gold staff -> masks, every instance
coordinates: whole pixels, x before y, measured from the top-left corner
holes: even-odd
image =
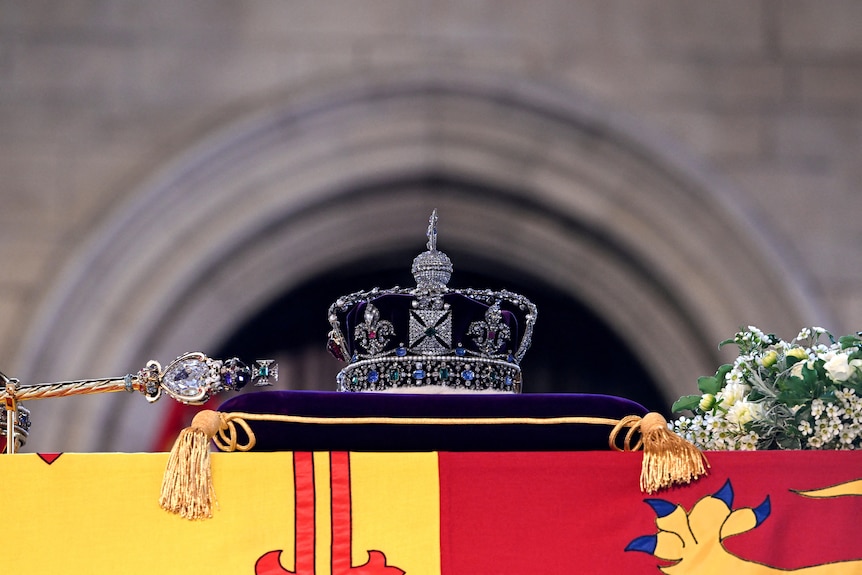
[[[278,369],[273,360],[257,360],[251,368],[236,358],[225,360],[212,359],[200,352],[182,354],[163,369],[158,361],[150,360],[143,369],[134,374],[128,374],[120,378],[107,378],[24,385],[0,372],[0,381],[3,385],[0,398],[5,404],[5,425],[0,431],[7,438],[6,451],[9,455],[22,445],[29,431],[29,412],[18,406],[18,402],[28,400],[124,391],[142,393],[149,402],[156,402],[161,396],[162,391],[181,403],[194,405],[203,404],[214,394],[242,389],[249,382],[256,386],[270,385],[278,379]],[[19,418],[19,413],[26,416]]]

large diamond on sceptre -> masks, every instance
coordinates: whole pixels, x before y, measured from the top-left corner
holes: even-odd
[[[162,375],[160,385],[162,389],[175,399],[183,403],[196,404],[205,402],[209,397],[211,393],[221,382],[221,362],[215,361],[201,353],[194,352],[180,356],[166,367]]]

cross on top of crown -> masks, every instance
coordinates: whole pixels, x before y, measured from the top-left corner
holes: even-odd
[[[428,250],[432,251],[436,251],[437,235],[437,224],[438,218],[437,209],[435,208],[432,213],[429,219],[429,224],[427,232],[428,241],[427,246]]]

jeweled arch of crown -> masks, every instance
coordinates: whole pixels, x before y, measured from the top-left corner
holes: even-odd
[[[329,307],[330,330],[328,348],[335,357],[349,364],[337,374],[337,390],[342,391],[480,392],[520,392],[522,383],[520,363],[529,347],[537,314],[536,306],[524,296],[508,291],[448,287],[454,268],[449,257],[437,248],[438,230],[438,214],[436,208],[430,216],[427,232],[427,249],[414,258],[411,269],[416,285],[412,288],[371,289],[341,297]],[[399,333],[397,325],[406,326],[406,333]]]

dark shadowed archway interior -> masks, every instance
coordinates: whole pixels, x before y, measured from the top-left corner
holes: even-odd
[[[491,268],[489,262],[445,249],[456,267],[449,287],[504,288],[526,295],[537,305],[539,312],[532,344],[523,361],[524,393],[597,393],[621,396],[638,402],[649,409],[669,415],[667,403],[656,384],[620,338],[585,306],[556,289],[532,278],[522,277],[511,269]],[[329,325],[326,318],[329,305],[342,295],[375,287],[414,286],[409,266],[418,251],[403,249],[382,254],[340,269],[333,269],[280,296],[235,331],[221,346],[216,357],[289,357],[309,349],[322,350],[325,346]],[[290,388],[334,390],[336,374],[342,364],[333,358],[320,381],[284,382]]]

